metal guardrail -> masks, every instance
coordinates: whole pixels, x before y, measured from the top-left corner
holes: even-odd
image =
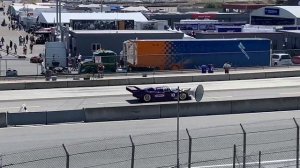
[[[239,167],[245,168],[252,167],[262,168],[273,167],[299,167],[299,129],[298,122],[299,118],[295,119],[276,120],[236,125],[230,125],[197,129],[188,129],[180,131],[180,152],[179,152],[181,168],[192,168]],[[0,168],[27,168],[37,167],[41,168],[45,167],[66,168],[104,168],[108,167],[121,168],[141,168],[176,168],[176,131],[173,132],[164,132],[141,135],[130,135],[127,137],[122,137],[81,142],[82,143],[67,144],[12,153],[8,153],[0,155]]]

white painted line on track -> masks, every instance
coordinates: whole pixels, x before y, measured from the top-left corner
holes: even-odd
[[[110,103],[107,102],[105,103],[96,103],[99,104],[112,104],[123,103],[121,102],[108,102]]]
[[[295,95],[300,94],[300,92],[287,92],[285,93],[280,93],[278,94],[287,95]]]
[[[232,98],[234,96],[221,96],[219,97],[206,97],[209,98],[215,99],[228,98]]]
[[[296,159],[287,159],[285,160],[278,160],[266,161],[262,161],[261,164],[278,164],[283,163],[296,161]],[[191,167],[194,168],[208,168],[223,167],[231,167],[234,165],[230,164],[225,164],[221,165],[213,165],[207,166]],[[259,162],[247,162],[246,165],[255,165],[259,164]],[[236,165],[238,165],[237,163]]]
[[[3,109],[17,109],[21,108],[21,106],[17,106],[19,107],[16,106],[14,107],[1,107],[0,110]],[[38,108],[42,106],[40,106],[25,106],[28,108]]]

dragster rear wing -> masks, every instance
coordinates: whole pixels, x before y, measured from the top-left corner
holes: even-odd
[[[141,90],[139,87],[135,86],[126,86],[126,90],[132,93],[137,92]]]

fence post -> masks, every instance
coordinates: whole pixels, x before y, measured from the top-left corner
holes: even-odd
[[[296,148],[296,168],[299,168],[299,126],[295,118],[293,118],[294,121],[296,125],[297,131]]]
[[[235,160],[236,162],[236,145],[234,143],[233,152],[233,168],[235,168],[236,164]]]
[[[261,151],[259,151],[259,163],[258,167],[261,168]]]
[[[48,111],[45,111],[45,115],[46,119],[45,124],[48,125]]]
[[[70,156],[64,144],[62,144],[64,150],[66,154],[66,168],[69,168],[69,156]]]
[[[246,133],[241,123],[240,125],[243,132],[243,168],[246,168]]]
[[[2,159],[3,155],[1,153],[0,155],[0,168],[2,168],[3,164],[2,163]]]
[[[189,149],[188,153],[189,151],[188,156],[188,168],[191,168],[191,161],[192,147],[192,138],[187,128],[186,127],[186,131],[189,138]]]
[[[131,163],[131,168],[134,168],[134,162],[135,158],[134,160],[135,154],[135,145],[132,139],[131,135],[129,135],[130,140],[132,145],[132,150]]]

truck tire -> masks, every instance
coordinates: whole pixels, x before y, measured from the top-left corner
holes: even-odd
[[[183,92],[180,92],[179,95],[179,99],[182,100],[186,100],[188,98],[187,93]]]
[[[145,94],[143,97],[143,101],[146,102],[150,102],[151,100],[151,95],[149,94]]]

